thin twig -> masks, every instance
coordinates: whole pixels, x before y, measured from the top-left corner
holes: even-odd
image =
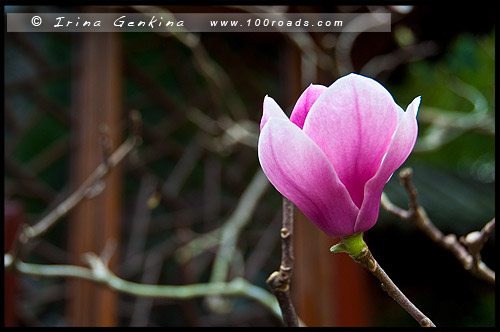
[[[64,216],[89,194],[93,187],[101,181],[111,168],[115,167],[136,145],[136,138],[129,138],[108,158],[107,163],[104,163],[98,166],[90,176],[80,185],[78,189],[34,225],[26,228],[23,235],[28,239],[34,238],[40,236],[52,227],[58,220]]]
[[[237,206],[234,211],[224,224],[220,227],[196,237],[177,249],[175,254],[179,262],[185,263],[202,252],[216,246],[221,243],[226,243],[230,240],[231,247],[219,250],[227,250],[231,252],[234,248],[234,244],[242,228],[248,223],[257,203],[268,188],[269,183],[266,177],[259,169],[245,191],[240,198]],[[222,271],[216,272],[219,275],[212,277],[220,281],[226,278],[228,269],[227,261],[222,259],[219,263]],[[223,257],[227,255],[219,251],[218,256]]]
[[[129,240],[124,255],[125,261],[128,261],[136,255],[142,256],[138,265],[142,265],[143,252],[145,247],[148,228],[150,223],[151,209],[148,205],[147,201],[152,195],[156,189],[158,182],[150,174],[146,173],[141,178],[137,195],[137,199],[135,200],[134,209],[131,219],[131,233],[132,235]]]
[[[420,311],[399,289],[379,265],[373,256],[363,239],[363,233],[359,232],[346,237],[342,237],[340,242],[330,248],[330,251],[334,253],[348,253],[352,259],[366,268],[376,277],[382,282],[381,287],[386,292],[423,327],[434,327],[433,322]]]
[[[241,196],[239,203],[234,212],[225,223],[221,234],[220,247],[215,260],[212,272],[211,281],[225,281],[228,275],[230,262],[240,233],[244,226],[248,223],[259,200],[269,187],[269,182],[263,172],[259,169],[254,176],[247,188]]]
[[[208,87],[210,93],[212,94],[215,101],[224,103],[232,114],[237,118],[244,117],[248,113],[244,103],[239,94],[234,92],[234,85],[231,76],[226,72],[225,68],[219,65],[209,54],[203,45],[200,38],[197,34],[193,33],[186,29],[181,33],[172,33],[167,29],[158,34],[174,38],[192,51],[192,59],[196,70],[209,82]],[[177,21],[175,14],[168,11],[165,7],[149,6],[132,6],[131,8],[147,16],[159,13],[164,17],[172,21]]]
[[[413,224],[433,241],[443,248],[451,252],[462,264],[465,269],[475,276],[484,280],[493,285],[495,284],[495,272],[488,267],[480,258],[480,251],[493,231],[495,224],[495,218],[488,222],[480,232],[472,232],[458,240],[456,234],[450,234],[446,235],[437,228],[428,216],[424,208],[418,202],[418,197],[416,188],[412,185],[411,180],[413,172],[411,168],[405,168],[398,174],[402,185],[408,193],[410,201],[408,210],[401,209],[392,203],[386,195],[383,195],[381,204],[384,209],[400,218]]]
[[[275,235],[279,233],[282,226],[282,211],[279,210],[271,220],[271,221],[264,231],[259,240],[255,244],[253,250],[249,253],[245,263],[245,275],[247,279],[254,280],[254,277],[261,273],[263,267],[269,258],[269,254],[280,239]]]
[[[283,196],[283,210],[282,227],[280,232],[282,243],[282,249],[281,262],[279,270],[272,273],[269,277],[266,282],[273,292],[277,299],[282,313],[285,326],[290,327],[299,327],[299,321],[292,301],[290,295],[290,284],[293,271],[294,258],[293,253],[293,211],[294,207],[293,203]]]
[[[103,182],[104,177],[133,150],[136,145],[140,144],[141,138],[135,134],[139,133],[140,119],[140,114],[136,111],[131,111],[132,127],[133,135],[122,143],[111,155],[105,145],[104,148],[105,159],[83,183],[68,197],[61,202],[46,215],[33,225],[24,224],[20,229],[18,239],[11,250],[10,254],[15,262],[19,258],[18,255],[26,249],[26,245],[32,240],[40,236],[46,232],[52,227],[81,201],[86,198],[94,196],[102,191],[104,185]]]
[[[151,250],[146,256],[144,263],[144,268],[141,279],[141,283],[148,284],[155,284],[159,282],[164,260],[164,250]],[[137,326],[147,326],[148,321],[150,316],[154,301],[154,298],[148,298],[140,297],[135,300],[133,312],[131,318],[130,326],[134,327]],[[170,248],[176,242],[172,241],[167,241],[161,244],[165,247]]]
[[[241,232],[251,218],[259,200],[269,187],[269,182],[267,178],[260,168],[259,168],[248,186],[243,193],[235,210],[222,227],[220,235],[220,244],[219,249],[215,258],[210,279],[210,282],[221,282],[227,280],[229,273],[233,255],[235,251],[240,232]],[[211,308],[217,310],[217,303],[221,302],[219,296],[208,298],[208,303]]]
[[[376,277],[380,280],[382,288],[385,291],[406,311],[423,327],[435,327],[434,323],[415,306],[400,290],[389,277],[376,261],[368,248],[358,257],[354,259],[365,267]]]

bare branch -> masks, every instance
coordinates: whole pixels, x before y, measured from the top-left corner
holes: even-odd
[[[104,187],[103,179],[109,172],[113,168],[118,164],[141,142],[140,137],[135,135],[138,131],[139,121],[136,112],[131,112],[135,117],[132,124],[132,128],[134,135],[125,141],[111,154],[109,152],[110,148],[109,144],[105,142],[105,134],[102,138],[103,152],[105,159],[74,192],[60,203],[37,222],[33,225],[24,224],[21,228],[18,236],[18,240],[14,245],[10,253],[14,261],[18,259],[19,254],[30,240],[37,238],[46,232],[52,227],[81,201],[86,198],[92,197],[100,193]]]
[[[282,243],[282,253],[279,271],[274,271],[269,277],[266,282],[273,292],[277,299],[282,313],[284,322],[287,327],[299,327],[299,321],[293,304],[290,295],[290,284],[293,271],[294,258],[293,253],[293,211],[294,207],[293,203],[283,196],[283,210],[282,227],[280,232]]]
[[[358,257],[354,259],[356,261],[368,269],[381,283],[382,289],[387,292],[390,297],[392,298],[406,311],[423,327],[435,327],[435,324],[412,303],[401,291],[394,283],[386,273],[380,266],[374,258],[369,249],[367,249]]]
[[[245,225],[246,226],[256,207],[257,203],[269,187],[269,182],[266,176],[259,168],[248,186],[242,195],[234,212],[222,227],[220,235],[220,245],[214,262],[210,279],[211,282],[219,282],[227,280],[233,256],[239,236]],[[219,296],[207,298],[209,306],[213,309],[217,310],[217,303],[221,302]]]
[[[125,141],[107,160],[107,163],[104,163],[98,166],[94,171],[82,184],[78,189],[34,225],[26,228],[23,235],[28,239],[37,237],[49,230],[58,220],[64,216],[89,194],[94,186],[99,183],[110,170],[110,169],[114,167],[135,147],[136,141],[133,137]]]
[[[393,204],[385,194],[382,197],[381,206],[390,213],[397,216],[401,219],[409,222],[416,226],[419,230],[428,236],[433,241],[443,248],[451,252],[463,266],[465,270],[469,271],[473,275],[486,281],[493,285],[495,284],[495,272],[490,269],[480,258],[480,252],[482,248],[487,241],[489,235],[493,232],[495,224],[495,218],[486,224],[481,231],[470,232],[467,236],[459,238],[454,234],[445,235],[437,228],[428,216],[424,208],[418,204],[417,189],[412,185],[411,180],[413,172],[411,168],[404,168],[399,174],[400,181],[402,185],[408,193],[410,200],[409,209],[405,210]]]
[[[142,284],[129,281],[122,279],[115,275],[97,255],[93,253],[87,253],[86,258],[91,268],[72,265],[50,265],[26,263],[18,259],[14,260],[10,254],[4,254],[4,263],[5,267],[17,272],[29,275],[47,277],[55,277],[75,278],[82,279],[98,283],[118,292],[135,296],[157,298],[186,299],[211,295],[242,296],[256,301],[268,309],[279,318],[281,316],[276,299],[269,293],[263,289],[254,285],[242,278],[236,278],[227,282],[214,282],[183,285],[160,285]]]

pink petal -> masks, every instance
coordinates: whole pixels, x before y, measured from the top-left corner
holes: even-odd
[[[418,126],[416,116],[420,102],[420,97],[416,97],[408,107],[406,112],[402,112],[402,108],[398,126],[386,155],[376,175],[366,183],[365,192],[365,196],[356,223],[355,232],[365,231],[372,227],[376,223],[379,213],[381,196],[384,186],[396,170],[400,167],[410,154],[414,147],[418,132]]]
[[[300,128],[288,120],[273,117],[268,120],[259,137],[258,148],[258,154],[262,169],[270,181],[281,194],[291,200],[308,218],[327,234],[332,237],[346,236],[353,234],[354,222],[358,213],[358,209],[352,201],[345,187],[339,180],[334,170],[321,150]]]
[[[311,84],[301,95],[297,101],[290,117],[290,121],[295,124],[302,129],[304,125],[305,120],[310,109],[318,97],[328,88],[322,85],[315,85]]]
[[[260,128],[261,132],[268,119],[272,117],[282,118],[288,120],[288,118],[279,105],[278,105],[274,99],[266,95],[264,99],[263,106],[263,114],[261,119]]]
[[[320,148],[325,154],[349,192],[354,202],[358,207],[362,206],[365,185],[368,180],[373,177],[379,168],[383,158],[387,151],[398,122],[397,107],[390,93],[380,84],[374,80],[360,75],[350,74],[337,80],[321,94],[312,107],[306,118],[303,130]]]

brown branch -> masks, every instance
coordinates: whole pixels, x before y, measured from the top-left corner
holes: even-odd
[[[481,231],[475,231],[470,233],[464,237],[460,237],[459,242],[465,246],[470,254],[472,258],[471,273],[476,274],[480,277],[494,283],[495,281],[495,272],[490,269],[484,264],[481,260],[480,252],[487,241],[489,236],[493,232],[495,225],[495,218],[494,218],[486,224]]]
[[[299,327],[299,322],[290,295],[290,283],[292,275],[294,262],[293,249],[293,211],[294,207],[293,203],[283,196],[283,212],[282,227],[280,231],[282,242],[282,251],[281,262],[279,271],[274,271],[269,277],[266,282],[273,292],[277,299],[282,313],[285,326],[292,327]]]
[[[400,182],[409,194],[410,201],[408,210],[401,209],[390,202],[390,200],[384,195],[381,202],[382,207],[392,214],[415,225],[418,229],[429,237],[433,241],[443,248],[451,252],[463,266],[465,270],[469,271],[473,275],[486,281],[493,285],[495,284],[495,272],[490,269],[480,258],[480,251],[493,231],[495,224],[495,218],[486,224],[481,231],[470,232],[467,236],[459,238],[454,234],[450,234],[446,235],[437,228],[428,216],[424,208],[418,204],[417,191],[410,181],[413,173],[412,168],[405,168],[399,174]]]
[[[387,292],[390,297],[392,298],[406,311],[423,327],[435,327],[434,323],[415,306],[394,283],[377,262],[367,247],[358,258],[354,258],[356,261],[365,267],[382,283],[381,286],[383,290]]]
[[[42,219],[34,225],[27,228],[24,233],[27,238],[33,238],[39,236],[45,232],[58,220],[64,216],[91,192],[95,185],[99,183],[110,170],[111,168],[116,166],[133,148],[135,145],[135,139],[131,138],[126,140],[107,160],[108,161],[98,166],[94,171],[84,182],[80,187]]]

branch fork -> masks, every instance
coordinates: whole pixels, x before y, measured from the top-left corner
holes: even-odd
[[[490,234],[494,231],[495,225],[495,218],[486,223],[481,231],[475,231],[470,233],[464,237],[457,238],[456,234],[451,234],[445,235],[436,227],[427,214],[424,208],[418,203],[417,194],[417,189],[412,185],[411,180],[413,173],[412,168],[405,168],[399,172],[399,178],[402,185],[406,190],[410,199],[408,211],[393,204],[385,194],[382,195],[381,206],[390,213],[400,218],[413,224],[433,241],[443,248],[451,252],[455,256],[465,269],[475,276],[486,281],[493,286],[495,285],[495,272],[488,267],[481,259],[480,252],[487,241]]]

